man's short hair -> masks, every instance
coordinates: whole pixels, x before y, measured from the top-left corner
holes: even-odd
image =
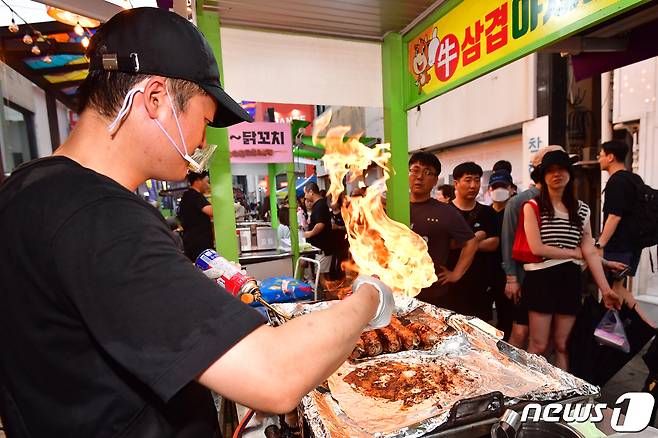
[[[152,75],[133,74],[116,71],[103,71],[91,70],[80,86],[77,94],[79,101],[78,112],[81,113],[88,108],[94,109],[101,115],[108,118],[114,118],[120,109],[127,93],[141,82],[151,77]],[[167,83],[177,112],[184,112],[188,101],[194,96],[207,94],[202,88],[193,82],[179,79],[167,78]]]
[[[318,185],[314,182],[309,182],[304,186],[304,190],[305,192],[309,191],[314,194],[320,194],[320,190]]]
[[[510,174],[512,174],[512,163],[506,160],[499,160],[493,165],[492,172],[496,172],[500,170],[504,170],[508,172]]]
[[[188,181],[189,185],[191,185],[197,181],[203,179],[208,176],[208,172],[198,173],[193,172],[189,172],[186,176],[186,180]]]
[[[419,163],[425,166],[434,168],[437,176],[441,173],[441,164],[439,159],[434,154],[427,152],[415,152],[409,160],[408,166],[411,167],[414,163]]]
[[[465,175],[472,175],[482,177],[483,173],[482,167],[474,162],[466,162],[460,164],[454,168],[453,173],[453,179],[458,180]]]
[[[603,143],[601,147],[606,155],[612,154],[617,162],[624,163],[629,150],[628,146],[625,142],[614,140]]]

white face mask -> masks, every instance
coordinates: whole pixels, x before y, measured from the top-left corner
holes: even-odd
[[[179,133],[182,143],[182,150],[167,132],[158,119],[154,119],[154,121],[183,159],[187,161],[189,170],[197,173],[201,173],[207,170],[211,158],[217,146],[218,145],[209,145],[203,149],[197,148],[192,156],[188,155],[184,137],[177,116],[177,114],[173,105],[173,101],[169,93],[168,88],[165,88]],[[132,89],[127,93],[122,106],[116,118],[108,127],[109,132],[114,135],[123,121],[130,111],[134,97],[139,92],[143,93],[144,89],[143,85]]]
[[[498,188],[491,191],[491,197],[494,202],[503,202],[507,201],[510,197],[510,193],[508,189],[504,188]]]

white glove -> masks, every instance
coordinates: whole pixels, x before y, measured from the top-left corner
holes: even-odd
[[[359,275],[353,283],[352,288],[353,293],[357,293],[361,285],[366,284],[372,285],[379,293],[379,303],[375,315],[367,326],[374,329],[389,326],[393,311],[395,310],[395,301],[391,289],[381,281],[373,277],[364,275]]]

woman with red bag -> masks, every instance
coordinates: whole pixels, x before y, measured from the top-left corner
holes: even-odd
[[[541,192],[538,196],[524,205],[523,210],[524,229],[529,247],[533,254],[541,259],[533,263],[525,263],[526,278],[523,285],[523,295],[529,311],[529,341],[528,352],[542,355],[546,352],[552,339],[556,356],[555,365],[563,369],[568,370],[567,342],[581,304],[581,273],[585,263],[590,267],[594,279],[601,291],[605,305],[609,308],[620,306],[620,299],[609,286],[604,275],[600,258],[595,248],[591,232],[589,207],[575,197],[571,159],[564,151],[553,151],[545,154],[540,167]]]

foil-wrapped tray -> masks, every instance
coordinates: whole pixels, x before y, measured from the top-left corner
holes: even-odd
[[[493,393],[502,393],[504,407],[512,407],[527,402],[545,402],[598,396],[600,389],[548,363],[543,357],[527,353],[504,342],[494,333],[483,331],[471,318],[436,307],[409,297],[396,296],[396,313],[402,317],[423,313],[437,320],[446,322],[451,333],[430,349],[405,351],[352,361],[347,361],[328,380],[328,384],[313,391],[303,398],[300,407],[315,438],[367,437],[408,438],[419,437],[443,426],[450,420],[450,410],[458,401]],[[427,400],[416,397],[413,403],[369,397],[353,385],[346,383],[347,377],[352,373],[381,370],[382,375],[394,376],[395,367],[408,367],[406,373],[412,375],[421,368],[423,376],[442,376],[441,372],[458,373],[456,383],[430,390],[426,386]],[[276,305],[293,317],[326,308],[334,303],[330,301],[310,304],[294,303]]]

